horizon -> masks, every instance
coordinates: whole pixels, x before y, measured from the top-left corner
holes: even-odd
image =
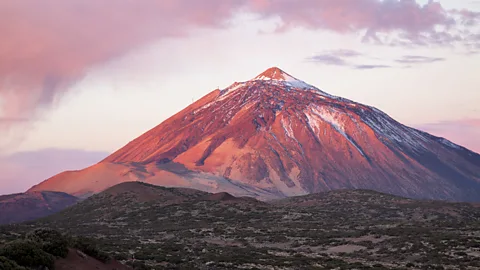
[[[94,164],[215,89],[224,89],[235,82],[248,81],[272,66],[327,93],[377,108],[403,124],[449,140],[480,154],[480,79],[474,70],[480,70],[480,1],[391,1],[365,0],[334,3],[327,1],[307,1],[293,5],[288,1],[242,1],[205,1],[201,4],[179,1],[168,4],[147,0],[133,9],[129,1],[120,1],[113,8],[90,0],[75,4],[75,0],[63,1],[53,0],[43,5],[29,0],[22,1],[6,0],[0,4],[0,10],[11,16],[0,16],[0,35],[12,37],[0,42],[0,129],[3,135],[0,144],[0,195],[21,192],[53,175],[66,170],[78,170]],[[310,9],[319,12],[312,16]]]

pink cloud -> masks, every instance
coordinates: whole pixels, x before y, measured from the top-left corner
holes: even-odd
[[[140,1],[118,0],[113,3],[109,1],[87,0],[1,0],[0,8],[0,118],[8,119],[17,118],[31,118],[42,109],[46,109],[59,100],[70,84],[85,74],[88,69],[163,37],[178,36],[184,35],[193,27],[223,27],[222,23],[245,1],[241,0],[226,1],[222,0],[199,1],[181,0],[144,0]],[[16,121],[3,121],[2,126],[4,130],[15,125]]]
[[[423,5],[414,0],[339,0],[335,1],[327,0],[307,0],[301,1],[279,0],[253,0],[255,4],[253,6],[255,11],[267,17],[279,16],[284,23],[278,30],[284,30],[298,26],[313,29],[323,29],[343,33],[365,31],[364,40],[368,41],[383,42],[377,34],[390,34],[398,31],[397,39],[388,43],[395,45],[428,45],[435,44],[445,46],[456,42],[462,44],[471,40],[470,33],[476,29],[462,29],[464,34],[459,33],[460,28],[466,26],[473,28],[480,20],[480,13],[467,10],[447,10],[438,2],[430,1]],[[438,27],[444,29],[439,31]]]
[[[278,0],[257,0],[255,6],[257,11],[267,16],[278,15],[288,25],[299,25],[317,29],[320,28],[343,32],[362,30],[368,30],[374,32],[387,32],[395,30],[401,30],[412,33],[423,31],[432,31],[436,25],[450,25],[454,23],[442,6],[436,2],[430,2],[424,5],[419,4],[412,0],[389,0],[385,1],[375,0],[340,0],[336,1],[324,0],[308,0],[300,1]]]
[[[418,128],[425,131],[437,136],[443,137],[450,140],[475,152],[480,153],[480,119],[464,119],[456,121],[443,121],[435,123],[429,123],[416,126]]]
[[[241,1],[232,1],[212,0],[208,1],[166,0],[162,1],[150,0],[141,1],[117,0],[114,4],[104,1],[84,0],[47,0],[43,1],[29,0],[2,0],[0,4],[0,36],[5,37],[0,40],[0,76],[2,80],[1,97],[10,101],[2,106],[5,114],[18,116],[26,113],[30,107],[52,103],[60,89],[64,89],[65,83],[79,77],[91,66],[106,61],[159,38],[167,36],[183,36],[191,26],[220,26],[224,19],[230,17],[235,8]]]
[[[19,192],[23,192],[32,186],[54,175],[67,170],[74,170],[81,169],[94,164],[107,156],[109,153],[99,152],[93,152],[80,150],[58,149],[42,149],[44,150],[17,153],[9,156],[0,157],[0,195]]]

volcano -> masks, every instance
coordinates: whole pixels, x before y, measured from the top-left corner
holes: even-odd
[[[76,196],[85,197],[124,181],[140,181],[158,185],[174,187],[188,187],[211,192],[227,192],[236,196],[251,196],[263,199],[268,199],[307,194],[339,189],[368,189],[413,198],[465,201],[480,201],[480,155],[449,141],[406,126],[396,121],[378,109],[343,98],[331,95],[290,75],[274,66],[249,81],[235,83],[223,90],[215,90],[126,145],[96,165],[80,171],[64,172],[33,187],[32,191],[46,190],[66,192]]]

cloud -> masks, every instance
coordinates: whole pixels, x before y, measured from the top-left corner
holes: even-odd
[[[374,69],[391,68],[391,66],[387,65],[355,65],[354,68],[356,69],[365,70]]]
[[[361,30],[367,30],[372,35],[378,32],[387,32],[396,30],[400,30],[411,33],[417,33],[423,31],[433,31],[435,26],[440,25],[450,25],[454,23],[442,6],[439,3],[431,1],[424,5],[419,4],[412,0],[390,0],[386,1],[374,0],[343,0],[339,1],[321,0],[310,0],[298,1],[280,0],[274,1],[270,0],[259,0],[258,11],[266,15],[274,15],[279,16],[284,22],[286,27],[291,27],[297,25],[315,29],[320,28],[332,30],[339,32],[347,32]]]
[[[406,55],[394,61],[404,64],[417,64],[432,63],[436,62],[445,61],[445,58],[435,57],[422,56],[414,55]]]
[[[306,60],[313,62],[320,63],[328,65],[345,66],[349,65],[345,60],[340,57],[332,55],[322,54],[320,55],[316,55],[309,58]]]
[[[20,143],[25,137],[29,128],[30,119],[18,117],[17,118],[13,117],[7,118],[0,118],[0,130],[1,134],[0,143],[0,157],[3,152],[7,152],[11,150],[11,146]]]
[[[321,53],[314,55],[306,59],[307,61],[329,65],[344,66],[348,66],[350,65],[346,59],[347,58],[351,58],[355,57],[360,56],[363,54],[361,53],[356,51],[343,49],[339,49],[337,50],[333,50],[325,51]]]
[[[434,123],[428,123],[417,125],[416,128],[423,130],[437,136],[443,137],[452,141],[469,149],[478,153],[480,153],[480,119],[463,119],[455,121],[441,121]]]
[[[468,35],[477,30],[475,26],[480,17],[480,13],[467,10],[446,10],[440,3],[431,0],[422,5],[413,0],[341,0],[337,1],[325,0],[307,0],[301,1],[279,0],[257,0],[257,11],[267,17],[279,16],[283,23],[278,30],[282,31],[295,27],[303,27],[311,29],[320,29],[329,30],[341,33],[357,33],[361,31],[365,33],[364,40],[379,43],[385,43],[401,45],[450,45],[455,42],[461,42],[468,39]],[[397,34],[392,43],[393,33]]]
[[[345,49],[339,49],[337,50],[329,51],[333,54],[339,57],[353,57],[362,56],[363,54],[357,51]]]
[[[347,58],[352,58],[360,56],[362,56],[362,53],[352,50],[343,49],[339,49],[337,50],[333,50],[325,51],[323,52],[307,58],[307,61],[329,65],[344,66],[348,66],[350,65],[346,59]]]
[[[354,64],[352,59],[357,59],[360,57],[369,58],[365,55],[357,51],[351,50],[341,49],[336,50],[331,50],[322,52],[305,59],[309,62],[326,65],[338,66],[342,66],[349,67],[354,69],[363,70],[383,68],[388,68],[392,67],[387,65],[373,64]]]
[[[185,36],[193,27],[226,27],[225,23],[237,9],[245,4],[247,0],[217,0],[201,1],[179,0],[145,0],[139,1],[123,0],[109,1],[87,0],[1,0],[0,5],[0,118],[4,129],[13,126],[17,122],[7,120],[14,118],[30,119],[57,102],[68,89],[71,84],[80,78],[93,66],[102,64],[135,49],[164,37]]]
[[[11,125],[13,123],[17,124],[27,122],[31,119],[18,117],[6,118],[6,117],[4,118],[0,118],[0,127],[4,125],[7,126],[7,125]]]
[[[357,51],[340,49],[338,50],[331,50],[322,52],[305,59],[309,62],[313,62],[319,64],[350,67],[351,68],[361,70],[382,69],[395,67],[394,65],[386,64],[359,64],[358,62],[370,61],[373,58]],[[425,56],[415,55],[405,55],[395,60],[392,62],[403,64],[424,64],[438,62],[447,60],[445,58]],[[361,61],[357,59],[362,58]],[[378,61],[380,59],[374,59]]]
[[[42,150],[16,153],[8,156],[0,157],[0,195],[17,192],[22,192],[34,185],[54,175],[67,170],[81,169],[94,164],[106,157],[109,153],[101,152],[93,152],[80,150],[64,149],[44,149]]]

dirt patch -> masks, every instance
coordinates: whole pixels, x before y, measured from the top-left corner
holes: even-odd
[[[336,246],[328,248],[324,253],[330,254],[335,253],[353,253],[353,252],[362,250],[366,249],[365,247],[357,245],[339,245],[341,246]]]
[[[369,241],[375,244],[378,243],[382,242],[389,239],[394,238],[392,237],[383,235],[380,237],[375,237],[375,235],[367,235],[363,236],[355,238],[343,238],[338,240],[350,241],[349,242],[357,243],[367,241],[367,242]]]
[[[107,263],[103,263],[93,258],[86,255],[80,251],[74,249],[70,249],[67,257],[60,259],[55,262],[55,270],[84,270],[88,269],[107,270],[131,270],[132,268],[126,266],[117,261],[113,260]]]

